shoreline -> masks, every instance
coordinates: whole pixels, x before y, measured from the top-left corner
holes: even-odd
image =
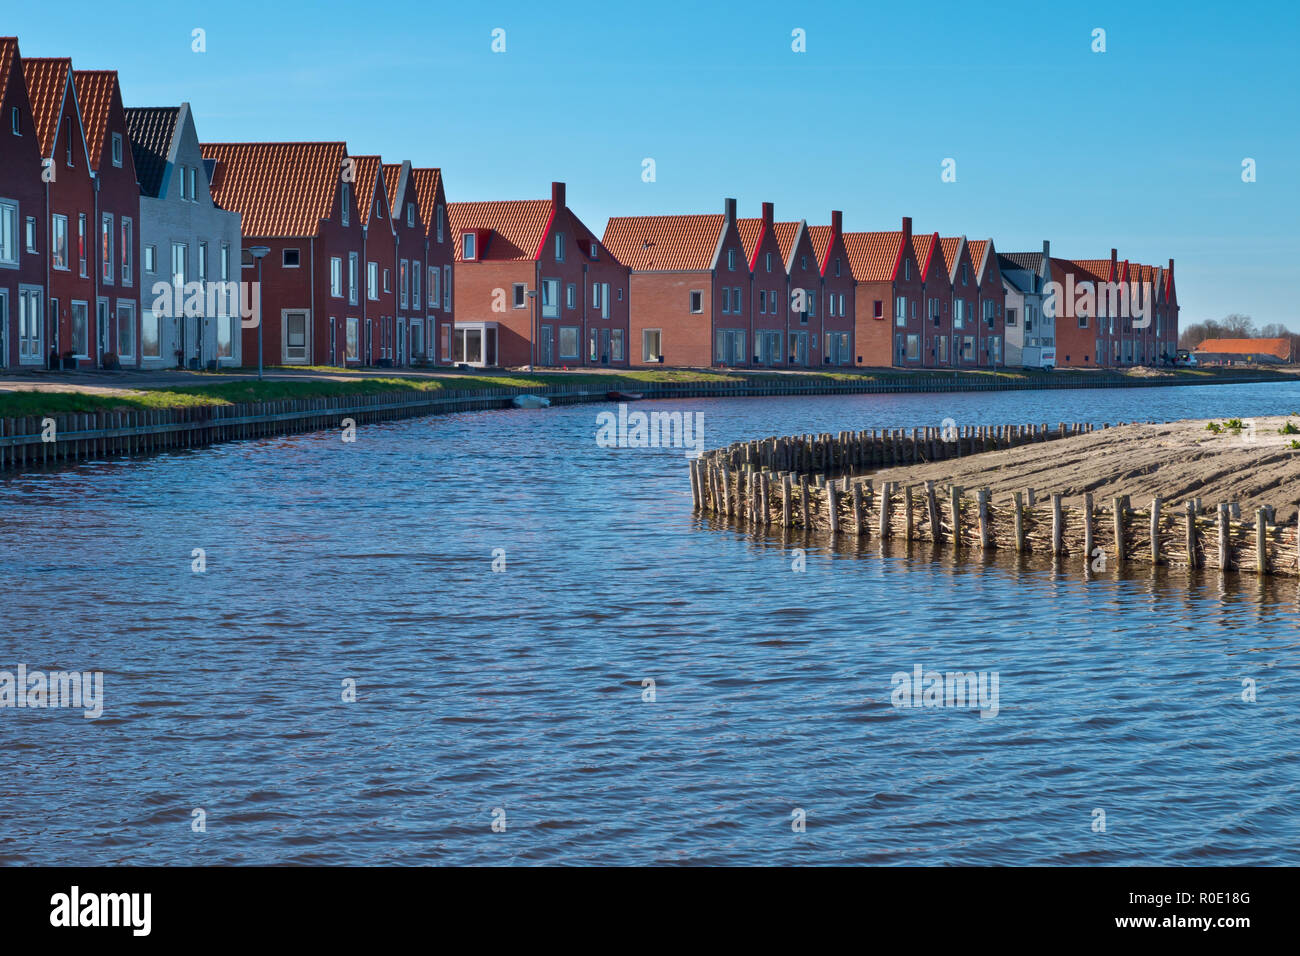
[[[516,395],[539,394],[557,405],[610,401],[609,392],[635,392],[647,399],[726,398],[988,391],[1166,387],[1300,381],[1295,374],[1265,370],[1195,371],[1169,375],[1131,375],[1109,372],[1008,373],[998,372],[923,373],[919,372],[761,374],[673,370],[638,373],[545,372],[541,373],[387,375],[287,372],[277,369],[263,382],[244,375],[205,385],[202,372],[187,376],[197,384],[94,392],[63,389],[64,381],[44,383],[60,390],[0,391],[0,473],[110,455],[152,454],[156,451],[344,427],[344,418],[360,424],[408,417],[510,407]]]

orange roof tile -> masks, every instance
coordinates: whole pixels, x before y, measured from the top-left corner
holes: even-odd
[[[1111,272],[1112,261],[1108,258],[1106,259],[1072,260],[1077,265],[1081,267],[1103,282],[1111,281],[1112,277]]]
[[[355,185],[357,204],[362,223],[368,225],[373,214],[374,204],[377,197],[377,187],[380,181],[381,157],[376,155],[354,155],[350,157],[355,163]]]
[[[399,187],[403,164],[399,163],[384,163],[382,166],[387,194],[387,199],[390,210],[394,208],[398,202],[397,191]]]
[[[952,269],[955,267],[961,242],[961,237],[940,237],[940,248],[946,265],[951,276]]]
[[[776,222],[773,226],[783,262],[790,264],[794,244],[798,234],[800,223],[796,222]]]
[[[118,77],[116,71],[104,70],[73,70],[73,76],[87,147],[91,169],[98,171],[102,159]]]
[[[608,221],[603,240],[605,247],[622,263],[640,271],[657,271],[678,270],[703,271],[711,268],[725,224],[725,216],[721,214],[614,217]]]
[[[532,260],[537,258],[552,219],[552,201],[545,200],[494,201],[449,203],[447,208],[452,231],[456,260],[462,260],[462,232],[478,229],[492,230],[492,235],[484,247],[478,250],[477,260]]]
[[[1085,281],[1098,282],[1105,281],[1090,270],[1081,262],[1061,259],[1054,256],[1051,260],[1052,269],[1063,274],[1073,274],[1076,282]],[[1105,261],[1107,272],[1109,271],[1109,260],[1091,260],[1095,261]]]
[[[986,239],[982,240],[968,240],[968,247],[975,274],[980,276],[985,256],[990,245],[990,241]]]
[[[1194,350],[1196,352],[1245,355],[1266,354],[1285,360],[1291,358],[1291,341],[1287,338],[1217,338],[1203,340]]]
[[[413,167],[411,171],[412,184],[421,215],[426,227],[426,237],[436,237],[436,200],[441,179],[441,168]]]
[[[829,247],[832,237],[832,226],[809,226],[808,230],[810,241],[814,250],[814,254],[820,270],[824,272],[829,251]]]
[[[333,207],[346,153],[346,144],[342,142],[310,142],[306,143],[206,143],[201,145],[202,156],[217,161],[219,170],[212,182],[213,199],[221,208],[242,213],[242,235],[249,237],[312,237],[318,232],[320,220],[328,218]]]
[[[852,273],[857,281],[888,281],[892,279],[899,260],[903,235],[901,231],[891,232],[848,232],[843,235]]]
[[[57,136],[59,121],[71,67],[71,60],[67,58],[24,58],[23,63],[24,75],[42,157],[52,156]]]
[[[922,281],[926,281],[930,264],[929,258],[934,240],[934,233],[919,235],[914,233],[912,237],[912,248],[913,254],[919,266]]]
[[[744,250],[746,260],[752,272],[756,261],[756,257],[763,233],[763,218],[739,218],[736,223]]]
[[[3,36],[0,40],[0,103],[4,102],[7,92],[8,83],[14,62],[19,55],[17,37]]]

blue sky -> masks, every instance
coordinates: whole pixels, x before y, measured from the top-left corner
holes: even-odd
[[[1000,250],[1036,249],[1049,237],[1057,254],[1078,258],[1119,256],[1158,264],[1175,257],[1184,323],[1239,312],[1300,330],[1294,287],[1300,255],[1300,13],[1293,2],[1242,4],[1171,3],[1001,4],[749,3],[544,4],[314,3],[168,3],[146,13],[136,6],[74,0],[58,8],[9,4],[0,32],[16,33],[27,56],[71,55],[78,67],[119,69],[128,106],[191,102],[205,140],[345,139],[352,151],[443,167],[450,199],[542,198],[554,178],[568,182],[569,204],[600,234],[609,215],[717,211],[726,195],[738,197],[742,215],[757,215],[761,201],[775,201],[778,218],[828,222],[830,208],[844,209],[846,229],[891,229],[909,214],[919,230],[993,238]],[[1240,165],[1247,156],[1257,163],[1257,182],[1243,184]],[[192,29],[206,30],[207,53],[191,52]],[[1091,51],[1093,29],[1106,30],[1106,53]],[[956,160],[956,183],[940,181],[945,158]],[[490,50],[494,28],[506,30],[506,52]],[[656,182],[641,181],[645,157],[656,160]],[[806,31],[806,53],[790,49],[795,28]]]

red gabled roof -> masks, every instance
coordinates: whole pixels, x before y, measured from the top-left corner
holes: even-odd
[[[981,276],[985,257],[991,244],[989,240],[968,240],[967,243],[976,278]]]
[[[912,251],[920,269],[921,282],[926,282],[929,272],[932,253],[939,251],[936,243],[937,233],[921,235],[912,234]]]
[[[890,232],[847,232],[843,237],[852,273],[859,282],[870,281],[891,281],[896,273],[902,252],[902,231]]]
[[[16,37],[8,36],[0,36],[0,105],[4,102],[7,94],[8,84],[14,62],[19,56],[18,42]]]
[[[67,58],[26,58],[22,60],[25,80],[42,157],[52,156],[57,136],[59,120],[71,68],[71,60]]]
[[[377,197],[382,163],[381,157],[376,155],[353,155],[355,178],[354,182],[358,209],[362,224],[368,225],[373,215],[374,203]]]
[[[436,201],[441,178],[440,168],[425,168],[413,167],[411,173],[411,178],[421,216],[425,224],[427,237],[436,237]]]
[[[1076,264],[1091,274],[1102,282],[1108,282],[1113,280],[1112,271],[1112,263],[1110,259],[1091,259],[1087,260],[1071,260]]]
[[[602,243],[619,261],[635,270],[646,271],[678,270],[703,271],[711,268],[726,221],[723,214],[614,217],[608,221]]]
[[[796,222],[776,222],[774,226],[774,231],[783,262],[789,265],[792,257],[793,247],[797,237],[800,223]]]
[[[312,237],[318,232],[320,220],[328,218],[333,207],[346,153],[346,144],[342,142],[309,142],[305,143],[207,143],[201,145],[202,156],[217,161],[219,173],[213,177],[211,188],[214,202],[221,208],[242,213],[242,235],[252,237]]]
[[[944,260],[951,276],[957,260],[959,248],[961,244],[961,237],[941,237],[939,241]]]
[[[1099,282],[1106,281],[1093,272],[1081,261],[1066,260],[1054,257],[1051,260],[1052,268],[1062,274],[1074,274],[1076,282],[1083,281]],[[1089,260],[1093,262],[1105,262],[1107,271],[1109,271],[1109,260]]]
[[[397,191],[399,187],[403,163],[384,163],[382,166],[387,194],[387,200],[390,211],[394,209],[398,201]]]
[[[462,233],[475,230],[491,230],[491,237],[478,252],[476,261],[493,260],[500,261],[537,259],[553,218],[553,203],[548,200],[531,200],[468,202],[449,203],[447,207],[454,245],[456,260],[462,260]]]
[[[760,218],[742,218],[737,220],[737,227],[745,253],[745,257],[751,272],[755,270],[758,252],[764,237],[764,220]]]
[[[1216,338],[1203,340],[1193,351],[1197,352],[1250,355],[1255,354],[1267,354],[1285,360],[1291,357],[1291,344],[1288,338]]]
[[[114,94],[118,81],[117,71],[101,70],[73,70],[73,76],[91,168],[98,171],[103,154]]]
[[[827,266],[830,248],[833,236],[832,226],[808,226],[809,237],[820,272],[824,275]]]

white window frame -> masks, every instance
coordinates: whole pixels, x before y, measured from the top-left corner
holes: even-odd
[[[466,261],[477,261],[477,234],[472,232],[464,232],[462,235],[462,259]]]
[[[51,218],[51,240],[50,245],[51,267],[60,271],[70,271],[69,248],[69,223],[68,216],[63,214],[53,214]]]

